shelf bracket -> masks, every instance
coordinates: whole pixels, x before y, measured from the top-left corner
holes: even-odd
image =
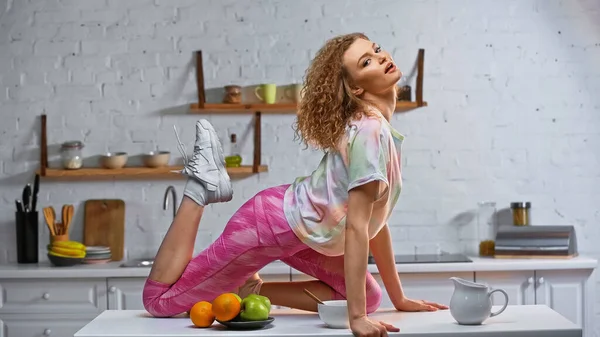
[[[424,49],[419,49],[418,54],[417,66],[418,68],[416,83],[416,100],[417,104],[419,107],[423,106],[423,91],[424,69],[424,53],[425,53]]]
[[[261,164],[261,112],[256,110],[254,118],[254,145],[253,168],[253,173],[259,173],[259,168]]]
[[[47,118],[46,114],[41,114],[41,129],[40,152],[40,176],[42,177],[46,176],[46,170],[48,166],[47,140]]]
[[[198,104],[199,108],[204,108],[205,102],[206,102],[205,95],[204,79],[203,72],[203,64],[202,51],[196,51],[196,80],[197,86]]]

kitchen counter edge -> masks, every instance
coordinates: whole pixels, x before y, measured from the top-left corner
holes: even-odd
[[[505,259],[474,257],[469,258],[474,262],[458,263],[429,263],[397,264],[396,268],[399,273],[440,273],[498,271],[543,270],[596,269],[598,262],[595,258],[584,256],[579,256],[569,259],[559,258],[555,259]],[[47,262],[36,264],[8,264],[0,265],[0,279],[31,278],[126,278],[147,277],[150,271],[149,267],[119,267],[123,262],[115,262],[99,265],[82,265],[67,267],[55,267]],[[279,261],[266,265],[259,273],[265,275],[299,275],[304,274]],[[376,264],[368,264],[369,273],[377,274],[378,270]]]

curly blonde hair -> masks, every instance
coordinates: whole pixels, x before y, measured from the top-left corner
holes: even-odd
[[[362,114],[363,102],[351,92],[351,80],[346,69],[344,68],[342,59],[345,52],[353,42],[359,39],[370,40],[364,33],[352,33],[330,38],[316,54],[305,74],[302,96],[298,109],[298,115],[294,127],[296,135],[307,147],[312,146],[325,151],[337,151],[338,142],[345,132],[345,128],[351,119]]]

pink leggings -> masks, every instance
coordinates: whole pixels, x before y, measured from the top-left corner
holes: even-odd
[[[344,256],[329,257],[318,253],[301,242],[290,228],[283,212],[283,195],[289,185],[282,185],[263,190],[248,201],[234,214],[217,240],[191,260],[178,281],[171,285],[147,279],[143,292],[143,303],[148,312],[157,317],[168,317],[188,311],[198,301],[211,301],[220,294],[234,291],[250,277],[271,262],[280,260],[295,269],[322,281],[333,288],[333,299],[345,299]],[[370,273],[367,273],[366,286],[366,309],[368,313],[375,311],[381,303],[381,289]]]

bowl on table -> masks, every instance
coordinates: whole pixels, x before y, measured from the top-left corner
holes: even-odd
[[[323,301],[323,304],[318,303],[318,313],[319,317],[328,327],[338,329],[345,329],[349,328],[349,321],[347,301],[345,300],[330,300],[328,301]]]
[[[147,153],[143,157],[143,162],[146,167],[156,168],[165,166],[169,163],[170,155],[170,151],[152,151]]]
[[[100,162],[103,167],[109,169],[118,169],[124,167],[126,163],[128,158],[127,153],[123,152],[109,152],[100,156]]]

